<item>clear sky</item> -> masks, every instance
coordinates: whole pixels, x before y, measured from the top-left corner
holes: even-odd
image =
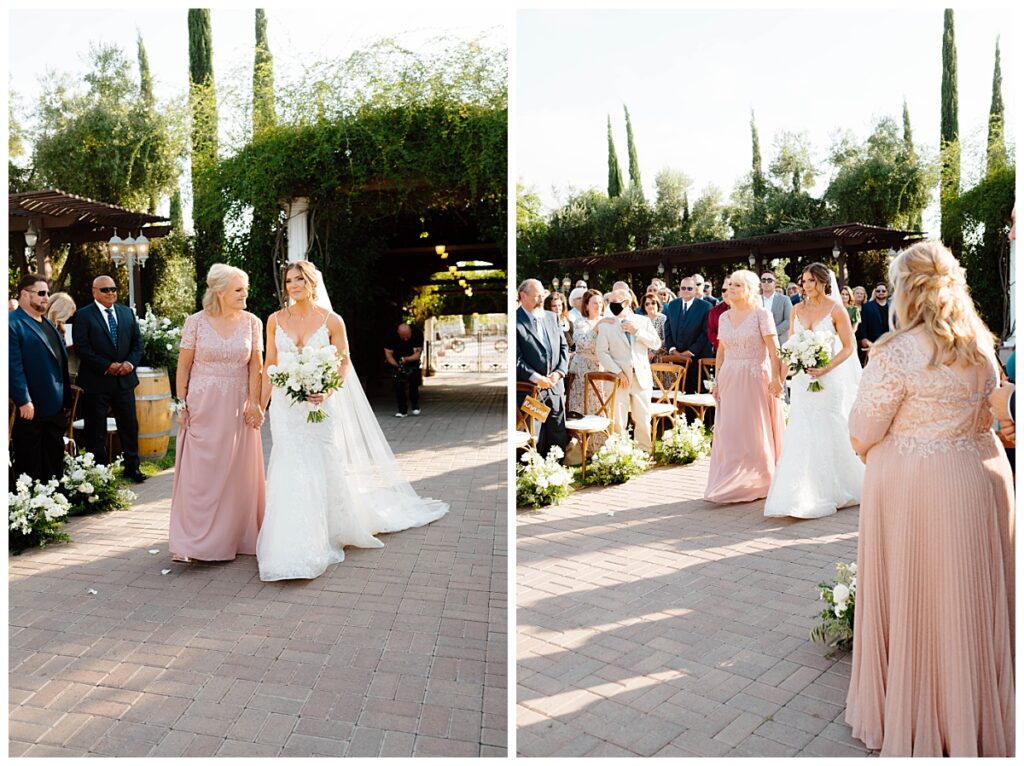
[[[862,142],[882,115],[901,119],[903,98],[907,101],[916,143],[938,147],[943,10],[803,10],[520,11],[517,15],[516,177],[538,193],[547,209],[563,201],[569,189],[607,188],[607,115],[611,115],[616,148],[624,177],[628,171],[623,103],[629,108],[645,193],[653,200],[655,174],[666,166],[683,171],[695,181],[690,200],[708,184],[716,184],[727,198],[738,180],[751,168],[750,113],[754,109],[765,167],[773,155],[774,137],[782,130],[807,132],[817,159],[823,161],[836,131],[849,130]],[[1008,136],[1016,129],[1016,42],[1011,11],[958,9],[955,14],[961,137],[984,139],[990,101],[996,39],[999,35]],[[925,217],[925,229],[938,226],[935,212]],[[817,193],[829,179],[821,178]]]

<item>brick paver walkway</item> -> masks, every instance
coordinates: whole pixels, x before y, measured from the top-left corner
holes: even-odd
[[[505,755],[507,703],[506,377],[451,375],[428,380],[420,418],[394,419],[391,399],[382,399],[375,408],[398,459],[419,493],[450,501],[451,513],[429,526],[384,536],[385,548],[347,551],[346,560],[316,580],[263,584],[258,578],[255,557],[243,556],[230,563],[173,567],[166,547],[171,471],[142,484],[136,506],[123,512],[74,520],[68,528],[75,542],[10,558],[10,755],[237,756]]]
[[[810,642],[808,633],[820,608],[815,584],[833,578],[835,562],[856,560],[857,508],[812,521],[764,519],[762,502],[717,507],[702,501],[708,461],[684,467],[658,468],[621,486],[579,491],[559,507],[517,513],[518,753],[529,756],[635,755],[722,756],[867,756],[842,719],[849,676],[849,654],[828,660],[824,646]]]

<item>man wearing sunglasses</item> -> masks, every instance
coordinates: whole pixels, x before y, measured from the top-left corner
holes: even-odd
[[[45,482],[63,474],[64,435],[67,431],[71,397],[71,389],[66,348],[57,330],[45,317],[49,299],[49,289],[45,278],[39,275],[28,275],[20,280],[18,287],[18,308],[9,313],[9,390],[18,410],[11,436],[11,449],[15,474],[27,474],[31,477]]]
[[[691,360],[684,385],[685,393],[696,393],[698,360],[712,355],[711,347],[707,337],[708,317],[711,310],[711,304],[697,295],[695,280],[691,277],[684,277],[680,283],[680,297],[673,300],[665,311],[666,319],[664,330],[664,345],[670,354],[678,354]]]
[[[761,298],[761,303],[764,308],[772,313],[776,326],[780,345],[788,339],[788,332],[793,304],[789,298],[776,292],[776,277],[770,272],[765,272],[760,276]]]
[[[94,279],[92,291],[95,303],[83,307],[75,315],[72,327],[74,345],[81,361],[76,382],[83,390],[82,406],[85,428],[85,448],[94,454],[98,462],[109,463],[111,458],[107,453],[107,412],[113,410],[124,460],[124,477],[135,482],[146,481],[139,468],[138,431],[134,390],[140,382],[135,371],[141,360],[143,345],[136,317],[131,309],[117,302],[117,288],[112,277],[104,275]]]
[[[867,301],[862,308],[862,320],[856,331],[856,338],[861,349],[866,352],[875,341],[889,330],[889,308],[887,303],[888,295],[887,285],[883,283],[875,284],[872,300]]]

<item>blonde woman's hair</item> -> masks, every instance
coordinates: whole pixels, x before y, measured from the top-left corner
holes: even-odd
[[[212,316],[220,316],[221,308],[217,295],[228,288],[232,280],[236,277],[241,277],[245,286],[248,287],[249,279],[246,272],[236,267],[221,263],[216,263],[211,266],[207,276],[207,288],[204,294],[202,304],[205,311]]]
[[[882,336],[874,345],[883,346],[897,337],[918,327],[923,327],[935,350],[929,364],[933,366],[986,365],[994,363],[996,339],[978,315],[968,289],[965,271],[947,248],[938,241],[927,241],[914,244],[899,254],[889,266],[889,281],[893,288],[891,299],[894,330]]]
[[[77,307],[73,299],[68,293],[63,292],[59,292],[50,296],[46,317],[57,326],[62,333],[64,324],[75,312]]]
[[[284,278],[282,284],[287,278],[289,271],[298,271],[305,281],[309,299],[313,301],[317,300],[317,287],[318,283],[317,270],[314,263],[304,260],[288,263],[284,271]]]
[[[752,307],[757,306],[757,297],[760,285],[759,278],[753,271],[743,269],[733,272],[729,278],[731,282],[743,285],[746,289],[746,304]]]

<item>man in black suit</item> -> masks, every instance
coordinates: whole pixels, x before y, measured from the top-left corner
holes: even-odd
[[[879,283],[874,287],[872,300],[866,302],[862,309],[862,317],[861,322],[856,332],[856,337],[861,349],[865,351],[882,335],[889,331],[889,308],[887,304],[888,293],[887,286],[883,283]]]
[[[18,409],[11,436],[11,450],[15,475],[25,474],[44,482],[63,474],[63,439],[68,427],[71,392],[67,353],[63,340],[54,326],[45,316],[49,299],[48,283],[42,275],[28,275],[20,280],[18,287],[18,307],[9,313],[9,383],[10,395]]]
[[[695,280],[691,277],[684,277],[680,283],[680,297],[673,300],[666,311],[666,320],[664,328],[664,345],[670,354],[677,353],[691,360],[685,383],[685,391],[690,394],[697,391],[697,360],[713,355],[707,336],[707,322],[711,307],[710,303],[697,295]]]
[[[146,479],[139,469],[138,430],[134,390],[139,382],[135,371],[141,360],[143,345],[136,317],[131,309],[116,302],[117,288],[113,279],[105,275],[94,279],[92,291],[95,303],[83,307],[75,314],[72,327],[74,346],[80,360],[77,383],[83,390],[82,408],[84,420],[86,449],[94,454],[98,462],[109,463],[106,446],[108,408],[113,410],[124,459],[124,477],[140,483]]]
[[[565,393],[564,382],[568,369],[568,346],[555,314],[543,310],[543,287],[537,279],[527,279],[518,288],[520,304],[516,314],[516,380],[532,382],[539,387],[538,399],[552,409],[547,419],[541,426],[537,441],[537,452],[545,457],[551,446],[558,446],[564,451],[568,443],[568,435],[565,425]],[[525,394],[518,394],[517,407],[521,407]]]

